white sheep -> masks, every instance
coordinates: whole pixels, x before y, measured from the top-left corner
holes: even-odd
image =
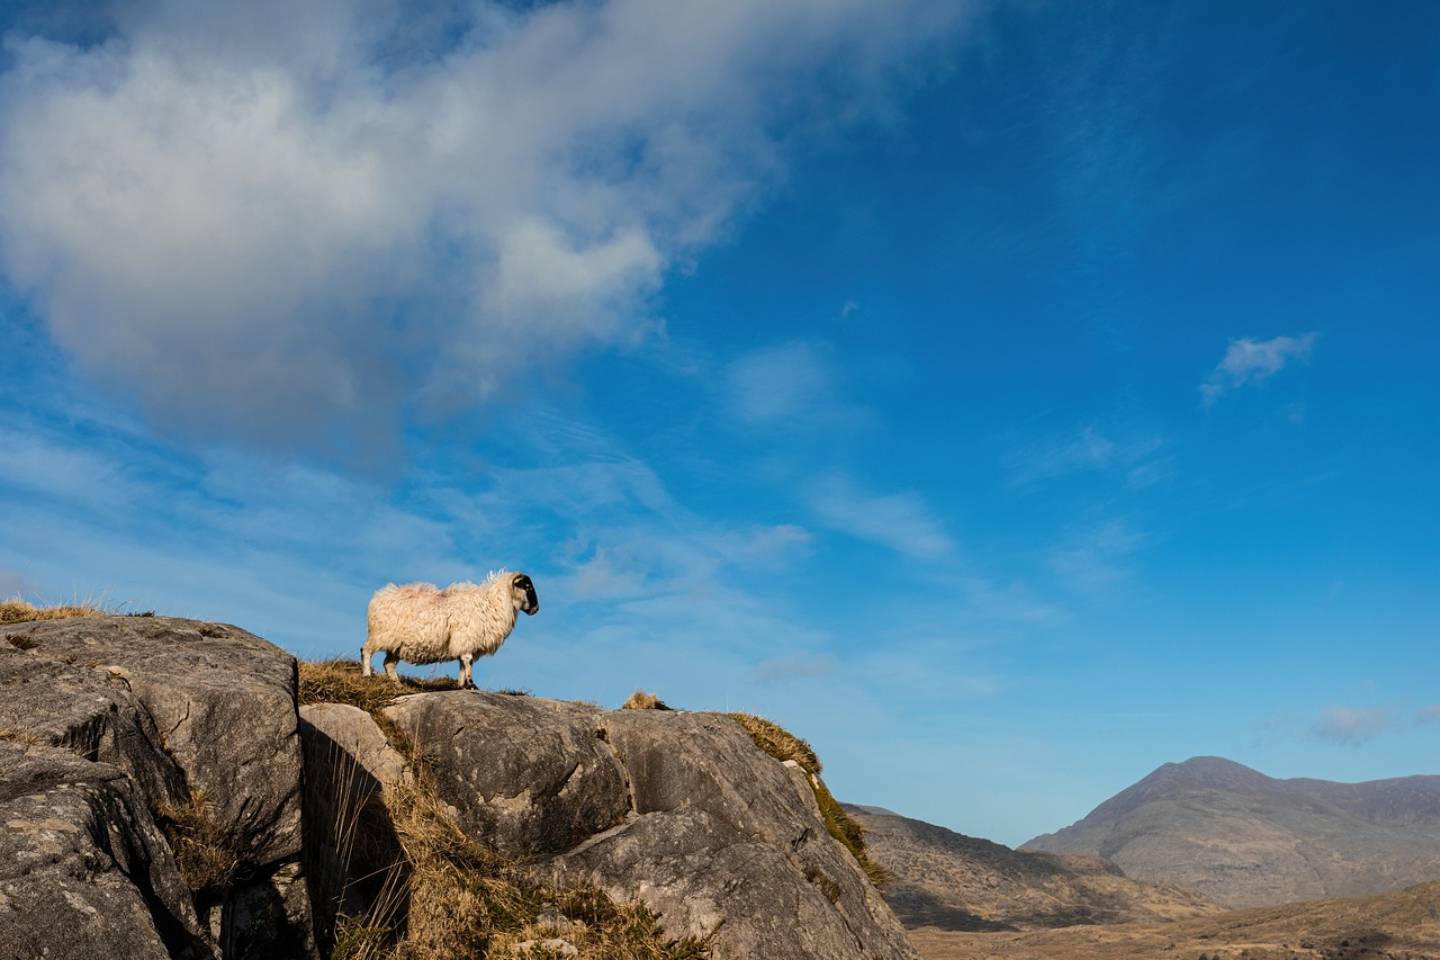
[[[477,656],[495,654],[513,629],[518,610],[533,616],[540,608],[533,584],[527,574],[502,571],[492,573],[484,583],[457,582],[441,590],[429,583],[391,584],[376,591],[368,606],[368,638],[362,649],[362,675],[372,676],[371,659],[376,652],[385,651],[384,668],[394,682],[400,683],[395,663],[401,660],[416,664],[430,664],[456,658],[460,663],[460,686],[473,688],[472,661]]]

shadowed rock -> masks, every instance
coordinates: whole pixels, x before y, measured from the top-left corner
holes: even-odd
[[[151,958],[211,956],[180,872],[134,781],[112,765],[84,761],[61,749],[0,741],[0,956],[12,960],[104,957]]]

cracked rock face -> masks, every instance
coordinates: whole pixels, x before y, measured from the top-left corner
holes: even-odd
[[[0,627],[0,729],[29,751],[86,761],[124,779],[147,811],[151,826],[201,797],[216,840],[237,859],[238,883],[221,892],[200,892],[201,922],[210,949],[220,957],[302,956],[310,951],[309,908],[304,883],[300,881],[302,764],[295,706],[295,661],[262,639],[232,626],[166,618],[96,617],[14,624]],[[104,951],[65,954],[77,958],[127,955]],[[11,787],[7,774],[0,782],[0,796]]]
[[[674,711],[606,711],[587,705],[467,691],[406,696],[385,711],[433,760],[438,789],[474,837],[539,864],[559,881],[591,880],[618,900],[641,899],[657,912],[669,936],[709,936],[715,960],[763,957],[772,960],[909,960],[915,956],[897,920],[847,851],[827,833],[804,775],[762,753],[738,725],[723,715]]]
[[[0,740],[0,956],[22,960],[45,957],[64,958],[115,957],[137,958],[202,957],[210,954],[179,870],[134,781],[113,765],[85,761],[65,751],[30,747]]]

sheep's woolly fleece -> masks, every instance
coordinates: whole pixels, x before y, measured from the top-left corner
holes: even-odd
[[[499,649],[514,627],[517,613],[512,599],[512,572],[502,570],[493,572],[483,583],[460,582],[440,590],[430,583],[390,584],[374,593],[368,609],[369,638],[365,646],[366,657],[382,650],[412,664],[429,664],[471,656],[490,655]]]

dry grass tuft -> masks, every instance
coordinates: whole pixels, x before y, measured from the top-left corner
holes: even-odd
[[[79,617],[106,616],[108,612],[93,603],[83,603],[39,607],[19,597],[0,601],[0,624]]]
[[[223,893],[233,885],[240,871],[241,859],[231,840],[210,815],[209,804],[202,792],[196,791],[184,806],[167,805],[160,810],[161,826],[169,839],[182,877],[196,896]]]
[[[419,680],[402,676],[398,688],[382,671],[368,678],[363,676],[358,660],[334,659],[321,661],[299,661],[299,704],[327,702],[348,704],[361,708],[374,715],[397,697],[415,693],[454,690],[459,688],[458,681],[450,678]]]
[[[27,747],[44,745],[45,741],[24,730],[9,726],[0,726],[0,741],[5,741]]]
[[[729,715],[746,730],[760,749],[780,761],[794,761],[805,771],[828,832],[850,851],[869,879],[878,887],[890,879],[888,871],[868,857],[863,828],[845,812],[821,779],[822,764],[810,744],[767,719],[750,714],[733,713]]]
[[[799,764],[807,773],[817,777],[822,773],[823,767],[816,753],[808,742],[792,734],[773,722],[755,715],[742,713],[731,713],[731,718],[741,725],[764,752],[781,761],[792,760]]]
[[[668,711],[672,709],[655,694],[637,690],[622,704],[621,709],[634,710],[655,710]]]

